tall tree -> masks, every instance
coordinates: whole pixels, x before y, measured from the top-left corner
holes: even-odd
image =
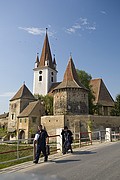
[[[82,70],[78,70],[77,68],[77,73],[81,83],[89,90],[88,96],[89,106],[89,114],[94,114],[94,111],[95,107],[93,103],[93,102],[95,98],[95,96],[93,94],[92,87],[90,85],[90,81],[92,78],[92,76],[84,71]]]
[[[39,98],[43,103],[45,107],[46,116],[47,115],[53,115],[53,97],[49,95],[44,95],[46,96],[41,95],[37,95],[35,96],[38,100]]]
[[[115,101],[115,105],[113,109],[112,109],[110,114],[113,116],[120,116],[120,95],[119,93],[116,97]]]

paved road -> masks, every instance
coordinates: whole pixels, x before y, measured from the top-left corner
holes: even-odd
[[[109,143],[102,145],[86,147],[79,151],[75,151],[72,155],[70,154],[66,155],[61,158],[57,159],[54,159],[46,163],[38,164],[35,165],[31,168],[25,169],[21,171],[21,178],[24,171],[24,178],[26,175],[26,180],[27,180],[27,175],[29,180],[38,180],[38,179],[43,180],[119,180],[120,178],[120,142],[115,143],[113,142],[114,143]],[[35,176],[30,179],[31,175]]]

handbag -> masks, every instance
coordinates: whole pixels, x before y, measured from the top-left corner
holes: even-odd
[[[46,145],[46,154],[49,155],[50,155],[50,146],[48,145]]]

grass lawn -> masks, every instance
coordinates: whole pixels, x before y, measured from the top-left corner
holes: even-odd
[[[3,145],[0,144],[0,162],[3,162],[11,160],[15,160],[17,161],[1,164],[0,165],[0,169],[1,169],[11,166],[25,162],[30,161],[32,161],[33,160],[33,146],[31,145],[27,145],[23,144],[19,145],[19,154],[17,154],[17,144],[3,144],[5,145],[1,144]],[[50,150],[51,151],[50,154],[55,154],[57,152],[56,147],[51,147]],[[30,156],[31,154],[32,157],[26,158],[21,160],[17,160],[17,156],[19,155],[19,158],[27,156]],[[4,152],[8,152],[9,153],[1,154]],[[43,156],[42,153],[41,156]]]
[[[27,156],[33,155],[33,147],[30,145],[21,145],[20,144],[19,149],[18,154],[16,150],[17,150],[17,144],[12,144],[8,145],[9,144],[4,145],[6,144],[2,145],[4,144],[0,145],[0,162],[3,162],[11,160],[17,159],[18,155],[19,157],[19,158]],[[0,164],[0,169],[10,166],[24,162],[28,161],[33,160],[33,157],[29,158],[23,159],[22,160],[18,160],[16,161],[3,164]],[[9,153],[1,154],[4,152],[8,152]]]

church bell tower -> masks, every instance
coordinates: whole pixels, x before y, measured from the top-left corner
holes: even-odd
[[[46,33],[43,46],[41,56],[39,60],[39,55],[37,54],[34,70],[34,74],[33,87],[33,94],[36,95],[43,95],[43,96],[47,94],[48,93],[50,89],[54,82],[55,84],[57,80],[57,75],[56,64],[55,55],[52,60],[52,57],[49,42],[48,38],[47,29],[46,27]]]

